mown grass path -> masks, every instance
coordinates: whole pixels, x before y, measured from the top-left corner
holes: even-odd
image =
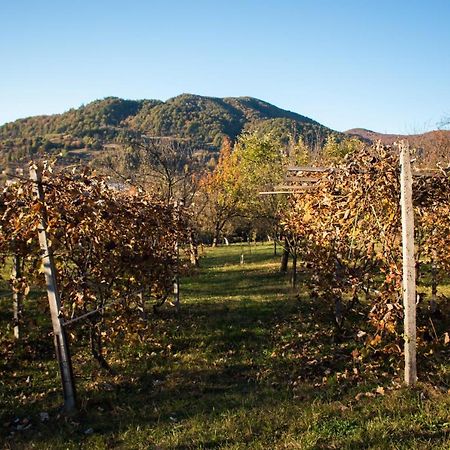
[[[199,272],[182,280],[182,308],[178,315],[168,307],[150,318],[147,328],[133,335],[119,338],[107,356],[118,375],[111,376],[98,369],[89,357],[84,341],[74,342],[74,365],[78,382],[81,411],[78,417],[67,419],[57,416],[57,406],[60,400],[59,382],[51,350],[42,345],[42,331],[36,331],[21,350],[0,366],[2,378],[0,396],[3,427],[0,441],[5,448],[70,448],[179,449],[275,449],[280,448],[317,449],[346,448],[449,449],[450,397],[427,383],[414,390],[399,389],[392,383],[398,376],[394,368],[399,361],[359,361],[352,356],[352,351],[362,347],[351,330],[338,337],[333,327],[332,313],[327,306],[291,290],[284,276],[278,273],[278,258],[273,258],[270,245],[234,246],[206,250]],[[24,431],[15,431],[11,422],[16,417],[29,419],[32,426]],[[28,320],[30,327],[36,320],[45,330],[46,320],[36,312]],[[43,411],[49,412],[51,421],[41,423],[38,414]],[[448,371],[448,363],[443,362],[442,372]],[[240,256],[243,251],[245,263],[240,265]],[[2,328],[4,343],[7,330]]]

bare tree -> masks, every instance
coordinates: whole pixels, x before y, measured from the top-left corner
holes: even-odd
[[[191,212],[189,238],[190,258],[193,265],[198,266],[197,235],[197,223],[195,219],[198,213],[197,194],[201,169],[206,164],[207,152],[195,149],[189,140],[166,137],[151,137],[140,134],[128,134],[119,139],[113,153],[106,156],[101,163],[102,167],[110,173],[115,174],[117,179],[129,185],[153,194],[168,204],[181,203],[185,210]]]

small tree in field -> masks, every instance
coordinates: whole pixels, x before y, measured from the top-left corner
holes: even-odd
[[[203,212],[201,220],[206,228],[212,230],[213,240],[213,245],[217,245],[220,236],[225,226],[233,219],[242,215],[242,205],[244,194],[242,182],[242,175],[236,155],[233,151],[230,139],[224,139],[220,153],[218,163],[212,172],[205,175],[200,181],[201,191],[204,203]]]

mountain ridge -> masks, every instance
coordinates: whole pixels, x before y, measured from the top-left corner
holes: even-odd
[[[380,141],[385,144],[390,144],[399,139],[408,139],[413,145],[432,146],[437,141],[450,139],[450,132],[430,132],[417,135],[385,134],[362,128],[354,128],[341,133],[323,125],[308,116],[280,108],[266,101],[249,96],[235,97],[213,97],[184,93],[164,101],[153,99],[130,100],[117,97],[106,97],[58,114],[32,116],[4,124],[0,128],[0,163],[13,162],[28,159],[36,154],[48,154],[64,152],[77,158],[89,158],[128,133],[143,134],[154,137],[167,137],[189,141],[197,149],[208,151],[217,151],[225,137],[235,140],[242,132],[270,133],[284,143],[301,138],[312,149],[322,146],[329,134],[339,137],[352,136],[369,143]]]
[[[386,145],[391,145],[400,140],[408,140],[413,145],[418,145],[426,143],[429,143],[438,139],[448,139],[450,142],[450,130],[439,129],[415,134],[405,134],[381,133],[371,130],[363,128],[355,128],[342,132],[346,135],[359,138],[370,143],[374,143],[378,141]]]
[[[0,156],[7,161],[16,161],[32,156],[37,153],[48,153],[64,151],[81,154],[103,149],[105,145],[115,142],[121,135],[129,133],[188,140],[197,148],[209,151],[217,151],[225,137],[235,140],[242,133],[248,131],[264,133],[272,132],[286,142],[292,135],[296,138],[301,137],[311,145],[319,141],[323,142],[329,134],[337,132],[306,116],[280,108],[265,101],[252,97],[210,97],[184,93],[164,101],[152,99],[130,100],[113,97],[107,97],[58,114],[33,116],[5,124],[0,127]]]

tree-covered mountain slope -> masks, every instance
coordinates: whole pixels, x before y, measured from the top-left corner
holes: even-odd
[[[114,143],[119,136],[130,132],[143,134],[154,137],[169,137],[191,141],[194,146],[211,150],[218,149],[224,137],[228,137],[233,140],[244,131],[252,131],[264,133],[270,132],[283,139],[293,136],[297,138],[301,136],[309,143],[325,140],[332,130],[305,116],[279,108],[269,103],[255,98],[245,97],[218,98],[187,94],[183,94],[163,102],[158,100],[127,100],[111,97],[95,101],[79,108],[70,110],[62,114],[30,117],[6,124],[0,127],[0,152],[4,161],[16,161],[39,152],[67,151],[81,154],[102,150],[104,145]]]

